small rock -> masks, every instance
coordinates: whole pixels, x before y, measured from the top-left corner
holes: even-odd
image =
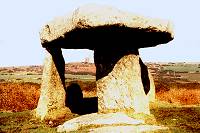
[[[49,121],[49,125],[52,125],[54,123],[51,121]]]

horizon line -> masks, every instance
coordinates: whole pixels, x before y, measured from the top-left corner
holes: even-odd
[[[175,63],[175,64],[179,63],[192,64],[200,64],[200,61],[144,61],[144,63],[151,63],[164,64]],[[0,68],[9,67],[20,67],[35,66],[42,66],[45,64],[41,63],[43,64],[34,64],[20,65],[14,65],[0,66]],[[90,62],[78,61],[73,61],[71,62],[65,62],[65,64],[76,63],[90,63],[94,64],[94,62]]]

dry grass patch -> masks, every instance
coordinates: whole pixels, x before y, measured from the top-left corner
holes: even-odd
[[[40,91],[39,93],[40,87],[40,85],[36,83],[0,83],[0,110],[3,111],[11,111],[16,112],[20,111],[29,110],[36,108],[38,102]]]
[[[178,90],[174,89],[172,89],[168,91],[163,93],[158,92],[156,95],[157,95],[157,99],[161,100],[162,101],[166,101],[171,103],[175,103],[185,105],[196,105],[200,104],[200,90],[194,89],[186,90],[188,89],[182,89]]]
[[[162,101],[166,101],[170,103],[174,103],[184,105],[199,105],[200,103],[200,84],[198,83],[184,83],[168,82],[162,82],[160,81],[155,83],[156,91],[156,97],[157,99]]]

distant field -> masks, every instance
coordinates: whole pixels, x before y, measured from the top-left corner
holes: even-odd
[[[200,65],[198,64],[177,64],[179,63],[176,64],[167,66],[163,66],[163,70],[169,70],[177,72],[200,72]]]
[[[42,80],[42,75],[38,74],[31,74],[21,73],[21,74],[19,73],[15,74],[17,73],[12,74],[8,73],[4,74],[6,73],[0,73],[0,82],[29,82],[41,84]],[[69,82],[79,80],[81,79],[83,81],[95,81],[96,79],[96,77],[92,75],[81,75],[65,74],[65,78],[66,82]]]
[[[67,82],[79,80],[84,81],[93,81],[93,83],[96,79],[96,76],[90,75],[77,75],[69,74],[65,74],[66,83]]]
[[[200,73],[176,73],[179,75],[183,78],[186,79],[190,80],[188,81],[199,82],[200,84]]]
[[[2,75],[0,72],[0,82],[26,82],[39,83],[40,85],[42,78],[41,80],[42,76],[43,75],[33,74],[29,74],[23,73],[19,74],[21,73],[15,74],[17,73],[12,74],[6,73],[8,74],[3,73]]]

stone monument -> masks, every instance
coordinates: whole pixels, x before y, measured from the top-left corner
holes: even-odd
[[[122,11],[108,6],[91,5],[87,5],[76,9],[74,12],[66,16],[58,18],[50,22],[43,27],[40,33],[41,44],[46,50],[46,57],[44,65],[43,78],[40,97],[36,111],[36,115],[41,119],[45,119],[48,115],[51,112],[65,108],[65,79],[64,75],[65,63],[62,55],[61,48],[68,49],[87,49],[94,50],[94,60],[96,67],[96,78],[98,102],[98,113],[109,113],[122,112],[150,114],[149,107],[149,101],[155,101],[155,88],[153,80],[147,68],[140,58],[138,50],[139,48],[152,47],[161,44],[167,43],[173,39],[172,25],[169,21],[144,17]]]

